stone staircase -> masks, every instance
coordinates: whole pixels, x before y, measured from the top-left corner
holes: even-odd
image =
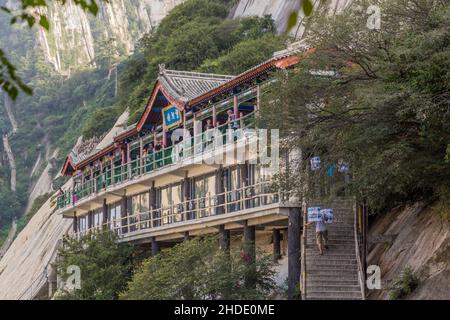
[[[321,257],[316,244],[315,233],[315,227],[313,224],[308,227],[306,233],[305,261],[306,269],[306,299],[313,300],[339,300],[343,299],[358,300],[363,299],[358,276],[358,271],[357,256],[355,248],[353,199],[339,198],[327,203],[317,201],[312,206],[317,206],[333,208],[334,212],[334,222],[328,225],[328,248]]]

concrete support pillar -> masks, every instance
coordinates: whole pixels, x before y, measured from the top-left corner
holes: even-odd
[[[300,208],[292,208],[289,213],[288,236],[288,299],[295,299],[299,291],[300,271],[300,231],[301,225]]]
[[[189,241],[190,239],[189,231],[185,231],[187,232],[184,232],[184,241]]]
[[[256,257],[255,243],[256,237],[256,231],[255,226],[249,226],[247,219],[244,223],[244,258],[247,263],[252,266],[248,272],[245,278],[245,285],[248,287],[253,287],[256,285],[256,281],[255,277],[256,275],[255,264],[254,264]]]
[[[274,262],[277,262],[280,258],[281,260],[281,237],[280,230],[278,229],[274,229],[273,232],[273,258]]]
[[[154,256],[158,254],[160,248],[159,247],[159,243],[160,242],[156,241],[155,237],[152,237],[151,248],[151,255]]]
[[[229,251],[230,247],[230,231],[225,229],[225,225],[220,225],[219,228],[219,245],[222,250]]]

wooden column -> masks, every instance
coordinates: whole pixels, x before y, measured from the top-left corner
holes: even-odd
[[[93,225],[92,220],[92,211],[89,211],[87,215],[88,225],[88,229],[91,229]]]
[[[124,149],[122,146],[121,151],[122,165],[125,165],[127,160],[126,153],[125,147]]]
[[[163,129],[162,134],[162,139],[163,137],[162,142],[163,148],[166,148],[167,146],[167,133],[165,129]]]
[[[106,225],[108,222],[108,208],[106,199],[103,199],[103,205],[102,209],[103,219],[103,227],[107,228],[106,227]]]
[[[156,209],[156,194],[155,183],[156,182],[152,181],[152,185],[149,191],[149,198],[150,216],[151,223],[150,227],[154,227],[155,225],[155,220],[154,222],[155,216],[156,216],[154,211],[152,211]]]
[[[222,174],[223,174],[223,170],[222,165],[216,172],[215,177],[215,181],[216,181],[215,185],[215,189],[217,197],[217,201],[219,205],[223,205],[225,201],[225,196],[223,195],[224,189]],[[223,214],[225,210],[224,211],[224,206],[218,206],[220,207],[216,207],[216,214]]]
[[[234,111],[235,119],[237,120],[239,115],[238,104],[238,98],[236,94],[233,98],[234,106]]]
[[[126,153],[127,161],[127,174],[128,172],[127,178],[129,179],[131,176],[131,146],[128,142],[127,147]]]
[[[151,255],[153,256],[157,255],[160,249],[159,246],[159,242],[155,240],[157,239],[154,237],[152,237],[151,246]]]
[[[288,234],[288,299],[295,299],[299,291],[300,271],[300,226],[301,228],[300,209],[298,208],[292,208],[289,213]]]
[[[111,178],[111,182],[110,180],[111,185],[114,185],[115,183],[115,156],[113,155],[111,159],[111,170],[110,174]]]
[[[225,229],[225,225],[220,225],[219,228],[219,245],[221,249],[225,251],[229,251],[230,247],[230,231]]]
[[[127,198],[126,196],[122,196],[121,203],[121,217],[122,233],[127,233],[128,231],[128,223],[127,218],[128,214],[127,209]]]
[[[73,218],[73,232],[76,233],[78,232],[78,220],[76,214],[77,213],[74,213]]]
[[[253,267],[256,267],[254,263],[256,256],[255,246],[256,232],[255,226],[249,226],[247,219],[244,223],[244,258],[246,263],[253,266],[246,275],[245,278],[245,285],[250,288],[256,286],[256,281],[255,277],[256,275],[256,271]]]
[[[241,199],[245,199],[246,198],[246,194],[245,192],[248,185],[248,168],[246,164],[245,163],[239,165],[240,177],[240,182],[241,194],[240,192]],[[242,209],[246,209],[248,206],[248,201],[246,200],[242,200],[244,201],[241,201],[243,208],[239,208],[242,210]]]
[[[95,185],[93,175],[93,165],[91,165],[90,168],[90,183],[91,185],[90,194],[93,194],[95,190]]]
[[[141,136],[140,141],[140,153],[139,157],[140,161],[140,167],[139,172],[141,175],[144,171],[143,170],[144,159],[143,148],[143,139]]]
[[[260,109],[261,94],[261,90],[259,84],[257,87],[257,91],[256,106],[256,110],[254,111],[259,111]]]
[[[216,109],[215,105],[213,105],[212,110],[212,115],[213,113],[212,118],[213,116],[212,123],[214,128],[218,127],[217,126],[217,120]]]
[[[274,262],[277,262],[280,258],[281,260],[281,237],[280,230],[278,229],[274,229],[273,232],[273,258]]]
[[[182,195],[183,211],[183,220],[186,221],[188,220],[188,212],[190,196],[190,181],[188,177],[188,173],[186,170],[185,175],[185,177],[182,183],[182,189],[183,187]]]

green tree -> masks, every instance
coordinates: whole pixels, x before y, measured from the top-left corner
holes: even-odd
[[[233,250],[228,254],[218,248],[218,241],[217,237],[208,236],[203,238],[195,238],[177,245],[170,249],[164,250],[159,254],[144,261],[141,267],[136,271],[128,285],[128,289],[120,295],[120,299],[261,299],[268,298],[275,290],[273,263],[270,257],[258,257],[254,263],[249,263],[243,258],[241,250]],[[253,272],[253,278],[257,284],[253,287],[245,286],[245,280],[249,272]]]
[[[75,239],[65,239],[56,264],[58,274],[65,282],[70,275],[66,273],[69,266],[74,265],[79,267],[81,272],[81,289],[70,291],[65,290],[57,296],[61,299],[102,300],[107,300],[116,299],[118,295],[126,286],[127,282],[130,278],[133,267],[131,246],[125,243],[118,242],[117,236],[113,233],[106,231],[92,235],[88,234],[79,240]]]
[[[262,62],[272,57],[274,52],[278,51],[284,48],[286,38],[269,34],[255,39],[244,40],[235,45],[227,54],[223,55],[216,59],[211,59],[205,60],[199,68],[201,72],[217,73],[222,74],[232,74],[237,75]]]
[[[450,135],[449,119],[450,115],[448,102],[450,61],[449,46],[449,5],[440,1],[428,0],[413,1],[397,0],[384,3],[381,30],[370,30],[366,26],[367,15],[363,9],[367,7],[368,1],[357,1],[348,11],[334,18],[319,12],[312,16],[307,40],[317,51],[302,57],[302,61],[297,68],[288,74],[280,74],[278,83],[271,88],[263,104],[263,122],[280,129],[292,148],[302,148],[305,160],[318,153],[324,162],[335,163],[344,160],[350,164],[353,177],[353,192],[368,197],[373,209],[381,209],[406,201],[421,199],[433,199],[439,186],[450,182],[450,170],[444,159]]]

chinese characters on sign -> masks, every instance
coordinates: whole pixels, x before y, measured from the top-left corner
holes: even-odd
[[[181,116],[180,112],[177,107],[173,106],[168,106],[162,109],[163,121],[163,126],[165,130],[178,126],[181,122]]]

